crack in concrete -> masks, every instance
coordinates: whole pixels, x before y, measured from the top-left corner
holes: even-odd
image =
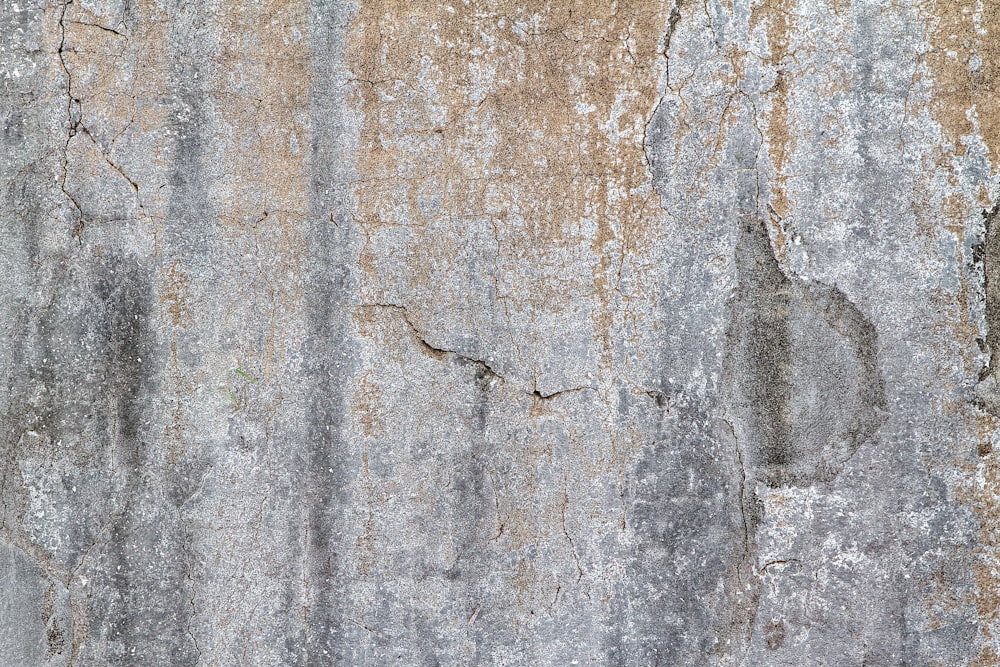
[[[758,573],[761,577],[765,575],[771,567],[788,565],[800,563],[800,559],[790,558],[788,559],[778,559],[767,562],[759,569]]]
[[[760,578],[748,576],[756,571],[753,565],[753,556],[755,537],[755,521],[753,517],[753,506],[756,500],[755,492],[747,488],[755,481],[753,477],[748,475],[746,464],[737,434],[733,424],[724,413],[721,417],[723,423],[728,427],[733,442],[739,476],[737,493],[742,531],[741,552],[735,565],[737,587],[734,598],[738,601],[745,594],[749,596],[749,602],[736,606],[732,613],[732,623],[738,634],[739,648],[743,657],[734,664],[742,664],[750,649],[754,625],[760,602]]]
[[[989,209],[982,212],[984,229],[982,241],[973,248],[973,260],[982,266],[983,276],[983,290],[985,297],[984,318],[986,322],[986,337],[983,343],[990,356],[989,360],[980,371],[978,380],[982,382],[995,373],[996,367],[1000,361],[1000,225],[996,224],[1000,216],[1000,198]]]
[[[743,547],[741,561],[737,569],[737,575],[739,582],[743,585],[742,574],[751,559],[752,533],[751,523],[748,513],[749,500],[747,492],[748,480],[746,465],[736,432],[732,423],[726,416],[721,417],[729,430],[733,440],[740,478],[738,486],[739,504],[743,530],[742,543]]]
[[[122,39],[128,40],[127,35],[112,28],[93,23],[77,20],[70,19],[68,23],[95,28],[113,34]]]
[[[76,211],[76,219],[73,224],[73,235],[77,240],[78,244],[82,246],[82,233],[87,221],[81,205],[67,188],[70,142],[79,133],[83,133],[93,144],[107,164],[116,172],[125,179],[134,191],[141,219],[144,215],[139,186],[125,171],[104,149],[83,122],[82,100],[73,94],[73,76],[64,54],[69,49],[66,44],[66,24],[81,25],[100,29],[113,34],[128,41],[127,35],[111,28],[66,17],[71,0],[66,0],[61,7],[58,23],[60,32],[60,39],[57,51],[58,59],[66,79],[67,113],[68,130],[66,140],[62,145],[60,184],[60,190]],[[116,219],[107,222],[120,221]]]
[[[572,537],[569,533],[566,524],[566,511],[569,505],[568,488],[568,478],[564,474],[563,501],[561,509],[561,523],[562,531],[565,537],[569,542],[578,574],[576,582],[578,585],[583,578],[584,573],[574,541]]]
[[[408,326],[417,342],[428,356],[440,360],[448,355],[452,355],[468,363],[477,365],[492,378],[508,383],[508,379],[493,367],[488,361],[474,357],[452,349],[438,347],[429,343],[424,333],[416,325],[411,318],[407,307],[396,304],[377,303],[359,304],[359,308],[384,308],[398,313]],[[543,392],[537,389],[536,381],[532,380],[532,390],[522,389],[523,393],[528,394],[539,400],[546,401],[568,394],[583,391],[599,391],[595,388],[587,386],[577,386],[550,392]]]
[[[64,54],[66,47],[66,35],[65,18],[70,1],[66,0],[62,6],[58,22],[60,30],[60,40],[57,52],[59,61],[66,78],[67,114],[68,127],[66,140],[63,146],[61,166],[60,187],[62,192],[76,210],[78,216],[73,225],[73,235],[77,238],[78,244],[82,245],[82,232],[85,224],[83,210],[77,201],[66,188],[66,183],[68,172],[68,164],[69,144],[76,131],[78,121],[74,119],[74,104],[79,108],[79,100],[73,97],[72,90],[72,75],[66,62]]]
[[[140,213],[144,207],[141,200],[139,186],[132,178],[128,176],[122,167],[111,159],[107,152],[103,148],[87,127],[82,123],[82,106],[81,109],[81,119],[77,124],[77,128],[81,132],[92,142],[108,165],[125,179],[132,188],[135,194]]]

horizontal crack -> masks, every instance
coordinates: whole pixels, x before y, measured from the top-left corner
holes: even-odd
[[[67,20],[64,22],[77,25],[89,27],[101,30],[105,32],[111,33],[120,38],[128,39],[125,34],[117,30],[102,25],[76,20]]]
[[[561,395],[587,390],[597,392],[596,388],[585,386],[578,386],[575,387],[559,390],[547,393],[543,393],[536,388],[530,392],[532,396],[540,400],[548,400],[553,399]]]
[[[762,576],[766,574],[771,567],[778,566],[782,566],[795,564],[799,564],[799,559],[793,559],[779,560],[772,560],[762,566],[759,570],[759,575]]]
[[[397,312],[406,323],[420,346],[430,356],[439,360],[448,355],[453,355],[465,361],[479,366],[489,375],[506,383],[507,379],[485,360],[470,356],[455,350],[437,347],[427,342],[425,335],[413,322],[406,307],[397,304],[375,303],[358,305],[362,308],[382,308]],[[551,392],[543,392],[534,387],[530,390],[524,389],[521,390],[539,400],[550,400],[565,394],[588,390],[597,391],[594,387],[578,386]]]
[[[410,318],[406,307],[394,304],[373,303],[375,304],[363,304],[359,307],[368,308],[375,307],[388,309],[399,313],[410,329],[420,345],[428,355],[439,359],[446,355],[454,355],[466,361],[480,366],[489,374],[499,379],[506,381],[506,379],[484,360],[468,356],[458,351],[434,346],[428,343],[424,335]]]

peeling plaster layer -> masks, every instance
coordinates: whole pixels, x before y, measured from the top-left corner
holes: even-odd
[[[993,2],[912,0],[406,2],[366,0],[0,2],[0,329],[4,392],[0,392],[0,664],[37,665],[611,664],[616,665],[996,665],[1000,660],[997,431],[1000,282],[997,170],[997,12]]]

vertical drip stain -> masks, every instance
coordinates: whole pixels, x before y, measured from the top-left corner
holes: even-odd
[[[311,58],[307,93],[310,117],[308,133],[296,139],[299,150],[307,154],[307,166],[308,222],[303,231],[308,234],[303,274],[310,288],[302,295],[305,309],[302,374],[308,393],[303,450],[297,469],[301,528],[292,552],[301,554],[300,580],[288,597],[300,599],[301,630],[286,640],[289,654],[298,654],[299,665],[323,665],[350,662],[351,641],[346,628],[345,609],[350,593],[350,578],[341,565],[345,558],[345,515],[351,504],[352,482],[356,476],[345,425],[345,387],[349,385],[354,362],[349,355],[354,351],[349,329],[349,307],[353,253],[343,220],[348,217],[346,187],[352,168],[347,156],[352,134],[345,108],[343,81],[346,76],[339,64],[344,52],[344,31],[353,11],[332,0],[314,0],[310,3],[309,30],[306,42]]]
[[[752,453],[751,464],[766,467],[781,467],[792,463],[790,411],[792,385],[791,374],[790,309],[793,296],[791,282],[783,273],[774,257],[770,239],[765,228],[752,218],[746,222],[736,249],[736,261],[740,274],[737,301],[748,306],[735,311],[733,325],[739,332],[734,340],[746,368],[733,376],[739,393],[750,406],[748,428],[760,438],[760,447]]]
[[[789,0],[773,0],[754,7],[750,21],[751,32],[760,21],[766,21],[767,41],[770,52],[766,62],[775,69],[775,79],[772,89],[766,93],[771,105],[767,134],[768,140],[768,149],[774,170],[772,205],[780,219],[789,216],[791,205],[785,188],[786,170],[795,147],[795,136],[789,126],[791,85],[786,61],[789,57],[791,37],[794,33],[794,3]],[[779,227],[776,248],[779,253],[783,250],[784,236]]]

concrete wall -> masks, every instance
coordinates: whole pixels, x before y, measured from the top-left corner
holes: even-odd
[[[1000,468],[1000,388],[990,359],[1000,353],[1000,208],[1000,6],[992,0],[537,0],[363,1],[0,0],[0,453],[0,665],[1000,665]]]

